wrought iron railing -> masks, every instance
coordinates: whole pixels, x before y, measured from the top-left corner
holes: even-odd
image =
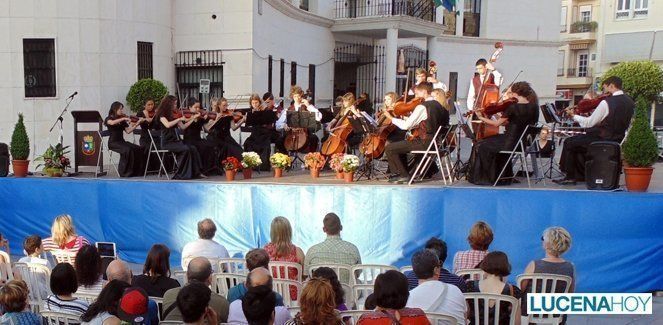
[[[369,17],[394,16],[408,16],[428,21],[435,22],[435,17],[436,9],[432,0],[340,0],[336,0],[335,13],[335,18],[339,19]]]

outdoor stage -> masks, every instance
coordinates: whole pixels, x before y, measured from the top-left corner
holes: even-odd
[[[264,174],[250,181],[241,180],[229,183],[222,177],[193,181],[170,181],[149,179],[71,178],[53,179],[42,177],[0,179],[0,232],[9,238],[13,254],[20,255],[22,239],[29,234],[48,236],[53,218],[58,214],[67,213],[74,216],[78,233],[94,241],[112,241],[117,243],[121,258],[134,263],[142,263],[150,246],[155,243],[165,243],[172,249],[172,265],[179,265],[179,252],[185,243],[196,238],[196,222],[206,216],[215,220],[219,229],[216,238],[233,253],[245,252],[250,248],[262,246],[269,241],[269,226],[272,218],[279,215],[289,217],[294,229],[294,243],[306,249],[323,239],[322,218],[328,212],[337,212],[345,226],[341,236],[359,246],[364,263],[392,263],[399,266],[410,265],[409,258],[431,236],[442,237],[448,244],[450,253],[445,265],[451,269],[453,254],[468,247],[466,239],[469,228],[478,220],[487,220],[496,234],[490,249],[506,251],[512,263],[511,282],[522,272],[529,260],[542,257],[540,234],[546,227],[556,225],[566,227],[573,236],[572,248],[565,257],[575,264],[577,271],[577,292],[644,292],[663,288],[662,260],[663,252],[663,193],[596,192],[577,189],[572,190],[474,187],[466,185],[444,187],[438,182],[429,182],[414,186],[396,185],[373,181],[348,185],[326,174],[314,184],[306,173],[299,172],[277,180]]]

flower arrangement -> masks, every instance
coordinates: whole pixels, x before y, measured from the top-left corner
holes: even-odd
[[[272,167],[277,168],[281,168],[281,169],[290,167],[292,162],[292,158],[285,154],[281,153],[276,153],[270,157],[270,163]]]
[[[247,168],[254,168],[259,167],[262,163],[262,161],[259,155],[255,152],[245,152],[243,153],[242,154],[242,159],[241,164],[242,168],[246,169]]]
[[[359,167],[360,163],[360,161],[358,157],[354,155],[344,155],[344,156],[341,162],[342,168],[344,172],[349,173],[355,172]]]
[[[337,172],[342,172],[343,170],[342,162],[345,155],[344,153],[337,153],[332,155],[329,161],[329,165],[331,169]]]
[[[305,155],[304,159],[304,163],[307,168],[312,169],[321,169],[323,168],[326,162],[326,158],[319,152],[310,152]]]
[[[229,171],[236,171],[240,169],[241,169],[241,164],[237,158],[233,157],[228,157],[228,158],[222,161],[222,166],[224,170]]]
[[[59,170],[64,171],[66,168],[71,166],[69,158],[65,156],[71,151],[67,150],[69,146],[63,146],[59,143],[54,146],[50,144],[49,148],[43,154],[35,159],[35,161],[44,161],[36,167],[44,166],[43,170],[46,172],[49,170]]]

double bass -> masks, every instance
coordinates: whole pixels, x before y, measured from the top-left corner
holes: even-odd
[[[481,85],[473,107],[473,114],[479,111],[482,111],[492,104],[498,103],[500,98],[500,91],[499,87],[490,81],[489,71],[486,71],[486,76]],[[472,125],[476,141],[499,134],[499,127],[490,125],[478,120],[473,120]],[[499,57],[504,47],[502,42],[495,42],[495,50],[491,56],[490,63],[495,63]]]

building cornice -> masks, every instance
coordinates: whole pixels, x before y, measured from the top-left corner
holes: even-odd
[[[290,1],[284,0],[262,0],[283,14],[287,16],[296,20],[312,24],[323,27],[328,28],[332,27],[334,23],[334,20],[313,14],[309,12],[296,7]]]
[[[477,37],[455,36],[451,35],[443,35],[435,38],[436,41],[441,42],[459,43],[470,44],[493,44],[497,42],[501,42],[505,44],[505,46],[513,45],[514,46],[533,46],[556,47],[564,46],[565,42],[555,41],[544,41],[524,40],[502,39],[479,38]]]

